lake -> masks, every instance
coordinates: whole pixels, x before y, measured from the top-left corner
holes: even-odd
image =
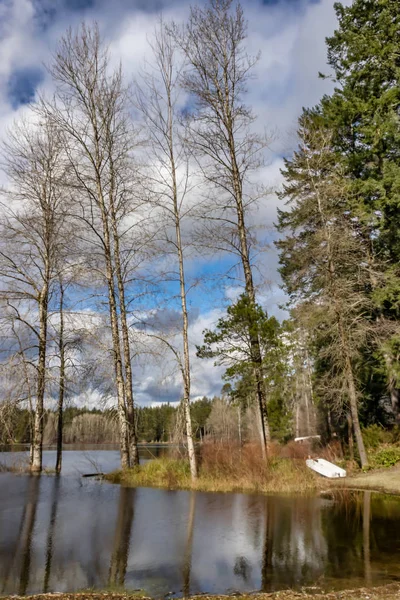
[[[80,473],[111,470],[118,466],[119,456],[116,450],[87,450],[64,451],[62,477],[43,475],[39,477],[0,473],[0,595],[112,588],[142,589],[154,596],[262,590],[266,591],[313,586],[325,590],[400,581],[400,499],[367,492],[351,492],[325,497],[291,497],[233,493],[226,494],[160,490],[148,488],[130,489],[91,479],[82,478]],[[20,461],[24,453],[0,453],[0,462]],[[142,459],[165,453],[165,448],[142,448]],[[44,464],[54,467],[55,451],[44,452]]]

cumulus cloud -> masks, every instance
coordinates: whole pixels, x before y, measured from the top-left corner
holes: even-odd
[[[273,192],[281,186],[282,157],[294,148],[296,122],[303,106],[312,106],[330,89],[331,83],[318,79],[318,71],[327,72],[325,38],[333,32],[336,24],[332,0],[249,0],[244,6],[248,22],[248,52],[252,55],[262,52],[255,70],[255,80],[249,82],[248,101],[257,117],[254,127],[274,134],[266,159],[266,166],[258,174],[258,181],[272,189],[252,217],[254,224],[262,223],[266,228],[259,235],[271,248],[258,257],[259,283],[264,283],[259,300],[270,313],[284,318],[285,314],[278,306],[285,300],[280,286],[277,252],[272,248],[276,234],[273,229],[277,208],[282,203]],[[83,20],[96,20],[109,46],[115,64],[121,61],[127,78],[133,81],[148,54],[147,37],[152,34],[161,10],[165,19],[181,20],[189,11],[189,0],[48,0],[9,0],[0,4],[0,132],[4,132],[12,120],[24,112],[27,103],[34,101],[39,91],[51,93],[51,83],[44,67],[50,60],[59,38],[68,26],[76,26]],[[229,282],[216,281],[207,294],[200,285],[192,291],[190,333],[193,370],[192,385],[193,398],[220,393],[222,369],[213,367],[212,361],[200,360],[195,357],[195,345],[201,343],[203,329],[212,327],[223,312],[223,308],[215,308],[215,300],[228,302],[234,300],[240,292],[239,277]],[[181,392],[180,374],[173,366],[173,361],[165,348],[165,358],[156,364],[137,365],[135,383],[137,400],[141,403],[178,400]],[[191,257],[188,261],[188,276],[192,279],[206,275],[210,278],[219,270],[233,265],[220,256]],[[179,336],[172,333],[180,317],[175,309],[152,311],[153,325],[169,329],[174,342],[178,343]]]

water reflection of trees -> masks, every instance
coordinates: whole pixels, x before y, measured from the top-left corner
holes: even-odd
[[[40,477],[36,476],[31,476],[29,479],[29,485],[23,525],[21,529],[20,545],[22,557],[21,562],[19,592],[20,595],[25,595],[29,584],[31,562],[32,550],[33,534],[35,526],[36,517],[40,486]]]
[[[22,480],[19,498],[23,499],[1,524],[2,546],[8,549],[0,558],[0,594],[48,591],[61,582],[68,589],[111,586],[149,587],[158,593],[173,590],[186,596],[216,585],[216,591],[261,589],[267,591],[313,584],[317,585],[378,583],[385,571],[389,576],[396,572],[400,534],[400,502],[372,494],[351,493],[336,499],[267,497],[236,494],[228,495],[142,490],[95,485],[81,495],[80,486],[66,499],[65,493],[71,484],[58,478],[30,477]]]
[[[109,574],[109,585],[122,587],[124,586],[128,562],[132,526],[134,515],[134,501],[136,490],[134,489],[121,486],[120,488],[118,510],[111,556]]]
[[[182,591],[185,598],[190,595],[190,580],[192,561],[193,537],[194,529],[195,509],[196,495],[195,491],[190,493],[189,509],[187,525],[186,539],[185,550],[183,560],[183,584]]]
[[[268,591],[286,587],[293,587],[315,582],[324,571],[327,558],[327,546],[322,528],[321,511],[322,501],[317,498],[266,498],[264,508],[264,545],[261,566],[261,590]]]
[[[54,538],[56,527],[57,512],[60,489],[60,478],[58,475],[54,480],[51,504],[49,525],[46,546],[46,554],[44,578],[43,590],[44,594],[48,592],[50,579],[53,556],[54,544]]]
[[[330,501],[318,498],[294,498],[288,499],[266,498],[264,506],[264,545],[261,566],[261,590],[268,591],[284,587],[293,587],[331,580],[371,584],[373,577],[372,561],[385,561],[378,547],[382,549],[382,539],[379,526],[380,516],[384,511],[386,516],[385,503],[378,499],[375,504],[371,499],[371,492],[359,493],[350,492]],[[383,530],[388,537],[396,536],[396,531],[392,534],[388,529],[386,519]],[[372,512],[375,518],[372,523]],[[396,504],[397,511],[400,505]]]
[[[19,530],[19,534],[16,543],[14,557],[17,561],[19,556],[19,585],[18,594],[25,595],[28,588],[30,576],[32,552],[33,535],[35,526],[38,501],[40,486],[40,477],[32,476],[29,479],[25,505]]]
[[[364,491],[363,514],[363,544],[364,566],[364,574],[365,580],[368,585],[371,583],[371,563],[370,548],[371,542],[370,538],[371,506],[371,491]]]
[[[323,524],[323,531],[328,544],[328,562],[326,568],[326,575],[330,578],[346,578],[355,580],[358,578],[364,581],[364,565],[363,554],[366,547],[364,540],[364,533],[369,533],[369,529],[363,527],[363,514],[364,506],[362,493],[344,492],[337,498],[329,513],[324,515]]]

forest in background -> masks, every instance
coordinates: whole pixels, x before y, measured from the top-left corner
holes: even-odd
[[[251,106],[244,101],[257,59],[246,54],[247,25],[242,7],[229,0],[213,0],[204,7],[193,6],[186,23],[161,23],[150,44],[154,66],[130,87],[121,68],[112,69],[109,53],[95,24],[65,33],[48,69],[56,91],[51,98],[40,97],[31,107],[27,120],[15,124],[3,146],[3,168],[9,184],[3,189],[0,257],[2,428],[12,430],[12,414],[29,416],[32,472],[41,472],[45,428],[52,414],[57,427],[58,467],[60,471],[66,396],[88,384],[104,399],[115,401],[115,423],[123,468],[138,464],[137,443],[148,410],[136,406],[133,392],[138,363],[169,354],[181,378],[182,400],[176,427],[187,446],[192,478],[198,476],[194,443],[198,435],[193,410],[191,383],[193,355],[225,367],[224,410],[240,417],[250,411],[262,454],[266,459],[271,440],[320,433],[327,439],[337,436],[353,448],[362,467],[369,465],[363,430],[371,424],[390,429],[400,422],[400,372],[399,368],[400,215],[400,10],[397,0],[355,1],[349,6],[335,5],[339,28],[327,42],[327,78],[334,80],[334,91],[301,115],[294,152],[285,157],[276,231],[282,281],[288,300],[288,319],[282,323],[267,314],[259,300],[267,284],[259,273],[268,256],[256,209],[271,198],[272,190],[258,179],[272,138],[257,131]],[[189,335],[190,305],[187,294],[206,294],[206,282],[190,282],[186,269],[189,257],[211,257],[217,252],[235,257],[227,275],[242,291],[211,330],[204,331],[204,343],[194,350]],[[155,308],[161,302],[179,315],[166,323]],[[164,410],[163,436],[169,428],[171,407]],[[77,310],[77,298],[88,297],[86,310]],[[50,413],[47,404],[57,405],[56,413]]]
[[[198,442],[206,440],[218,440],[222,442],[252,442],[258,439],[258,431],[254,424],[256,418],[253,405],[244,406],[230,402],[228,396],[205,398],[190,403],[194,439]],[[80,408],[70,406],[65,408],[63,418],[63,440],[65,444],[118,444],[119,436],[117,415],[113,409],[107,410]],[[136,407],[136,429],[139,443],[163,443],[184,444],[185,440],[182,434],[182,412],[179,404],[165,404],[160,406],[146,407]],[[31,440],[30,422],[31,416],[28,410],[14,407],[13,413],[0,425],[0,445],[21,444],[29,444]],[[293,437],[291,415],[272,414],[271,422],[275,439],[285,443]],[[47,410],[44,417],[44,430],[43,441],[44,445],[55,445],[57,441],[57,415],[55,411]],[[282,418],[286,418],[287,426],[282,428]]]

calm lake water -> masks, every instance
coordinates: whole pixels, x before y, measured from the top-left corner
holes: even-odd
[[[265,496],[250,494],[220,494],[165,491],[147,488],[130,489],[82,477],[81,472],[106,471],[118,466],[118,451],[82,450],[64,452],[64,474],[59,478],[52,476],[31,477],[6,473],[0,474],[0,595],[117,587],[131,590],[141,588],[155,596],[261,590],[270,591],[291,587],[316,586],[322,590],[383,583],[400,580],[400,502],[398,498],[368,493],[343,494],[334,498]],[[21,459],[21,454],[1,453],[0,462]],[[44,463],[54,466],[55,451],[46,451]],[[149,458],[159,453],[159,448],[140,451]]]

